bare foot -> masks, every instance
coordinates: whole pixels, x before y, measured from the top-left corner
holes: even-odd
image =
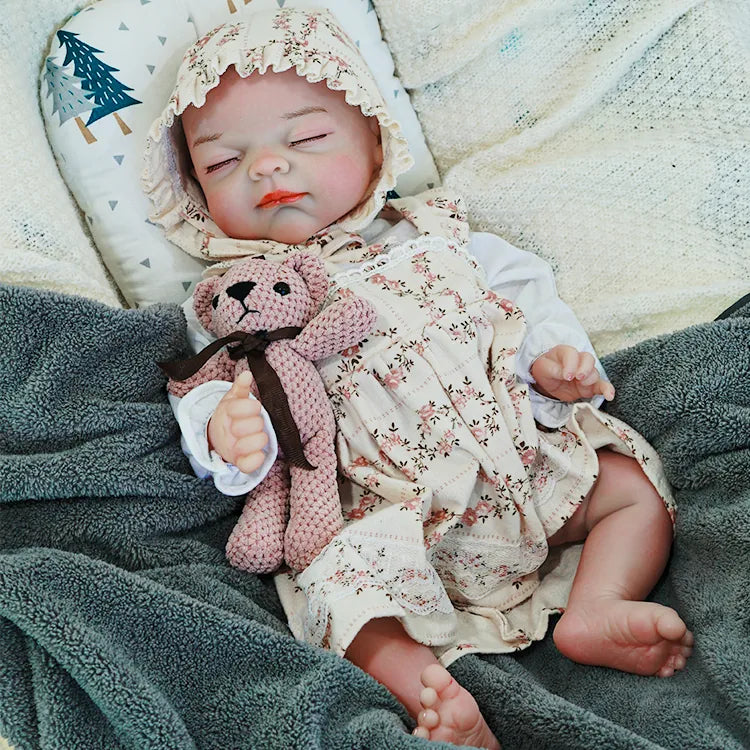
[[[555,628],[553,638],[558,649],[569,658],[579,663],[610,667],[635,674],[668,677],[685,667],[686,661],[692,652],[693,636],[677,613],[672,609],[655,603],[606,598],[579,601],[565,612]]]
[[[413,734],[421,738],[492,750],[500,750],[500,746],[485,721],[473,696],[453,679],[447,670],[438,664],[431,664],[424,669],[421,675],[421,681],[424,686],[420,696],[420,702],[423,708],[418,717],[418,725]]]

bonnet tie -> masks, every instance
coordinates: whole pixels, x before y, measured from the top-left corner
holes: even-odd
[[[298,428],[291,413],[286,395],[276,372],[265,357],[265,350],[269,344],[277,340],[293,338],[303,330],[298,327],[285,327],[270,331],[259,331],[254,334],[236,331],[213,342],[191,358],[158,363],[163,372],[175,380],[182,381],[197,373],[208,360],[224,346],[236,342],[236,346],[227,346],[227,352],[233,361],[245,358],[257,385],[261,403],[267,409],[279,443],[287,460],[292,465],[310,470],[316,468],[307,461],[304,453]]]

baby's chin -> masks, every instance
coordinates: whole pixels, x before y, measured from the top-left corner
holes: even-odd
[[[330,224],[328,223],[319,224],[314,222],[279,222],[277,226],[272,226],[261,232],[237,231],[232,232],[222,228],[228,236],[240,240],[267,240],[292,245],[303,244],[313,236]]]

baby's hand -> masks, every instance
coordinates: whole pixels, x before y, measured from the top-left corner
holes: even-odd
[[[577,351],[573,346],[559,345],[549,350],[535,360],[531,367],[531,373],[536,383],[535,389],[543,395],[567,402],[590,398],[598,394],[603,395],[606,400],[610,401],[614,398],[615,390],[613,385],[602,378],[595,366],[595,359],[590,353]]]
[[[263,449],[269,440],[265,431],[260,402],[249,397],[252,378],[249,372],[245,371],[236,379],[231,388],[222,398],[209,422],[208,429],[209,447],[217,452],[224,461],[234,464],[243,472],[248,474],[258,469],[263,463],[265,456]]]

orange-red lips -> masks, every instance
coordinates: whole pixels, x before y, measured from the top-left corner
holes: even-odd
[[[256,207],[261,208],[272,208],[280,205],[292,203],[300,199],[306,195],[306,193],[296,193],[282,190],[278,190],[267,194],[260,200]]]

